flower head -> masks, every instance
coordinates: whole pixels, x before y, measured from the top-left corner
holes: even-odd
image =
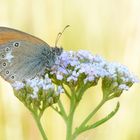
[[[105,83],[109,83],[110,81],[110,87],[113,87],[112,93],[114,90],[118,90],[122,92],[124,90],[128,90],[134,83],[138,81],[136,77],[129,71],[127,67],[118,63],[109,62],[104,59],[100,56],[91,54],[90,52],[82,50],[79,51],[75,52],[71,51],[67,52],[63,52],[56,62],[56,65],[51,69],[50,74],[55,81],[60,83],[64,83],[68,85],[76,86],[80,84],[81,86],[88,85],[86,84],[90,85],[89,87],[97,84],[99,79],[101,78],[103,80],[103,84]]]
[[[96,84],[99,78],[105,76],[106,72],[104,68],[104,66],[106,63],[106,62],[102,57],[93,55],[89,52],[87,51],[81,50],[77,52],[70,51],[68,52],[63,52],[62,54],[57,61],[55,67],[54,66],[50,73],[56,81],[60,81],[65,83],[67,84],[71,84],[76,85],[80,83],[78,82],[82,83],[87,84],[87,83]]]
[[[44,75],[46,76],[40,77],[36,77],[32,79],[28,79],[24,81],[18,82],[20,81],[17,81],[14,83],[12,85],[14,89],[14,93],[17,98],[19,99],[31,110],[35,108],[40,111],[44,110],[47,107],[57,102],[59,98],[60,93],[64,92],[63,91],[63,88],[60,86],[56,86],[56,85],[52,83],[52,81],[48,76],[48,74]]]
[[[105,91],[106,93],[106,91],[110,94],[114,93],[117,95],[115,96],[120,96],[121,94],[124,90],[128,90],[134,83],[138,82],[138,81],[137,77],[132,74],[128,69],[127,67],[118,63],[116,63],[110,62],[106,63],[105,67],[104,67],[106,71],[107,74],[106,75],[103,79],[102,82],[103,87],[103,91]]]

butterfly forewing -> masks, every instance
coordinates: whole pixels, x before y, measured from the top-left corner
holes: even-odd
[[[17,80],[18,81],[22,80],[26,78],[32,78],[37,74],[43,70],[45,66],[45,64],[48,60],[44,58],[43,57],[42,53],[45,49],[46,56],[50,51],[50,47],[43,41],[31,35],[27,34],[23,32],[8,28],[2,27],[0,27],[0,75],[6,80],[10,82]],[[2,67],[4,65],[6,60],[6,66]]]

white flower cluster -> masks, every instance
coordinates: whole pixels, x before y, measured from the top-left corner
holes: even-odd
[[[78,84],[82,86],[82,84],[85,85],[89,83],[91,83],[91,85],[93,85],[92,83],[97,83],[99,79],[100,78],[104,79],[104,78],[112,80],[112,84],[114,84],[118,88],[122,90],[128,90],[131,85],[136,82],[138,82],[137,78],[131,73],[129,72],[128,68],[120,64],[116,63],[108,62],[102,58],[103,57],[97,55],[93,55],[89,52],[87,51],[81,50],[76,52],[72,51],[67,52],[65,51],[60,55],[56,61],[56,63],[47,73],[43,78],[36,77],[33,79],[27,80],[23,82],[14,82],[13,87],[17,90],[19,90],[27,86],[31,87],[33,89],[32,98],[37,98],[38,96],[39,89],[42,89],[46,91],[53,90],[54,90],[56,94],[59,94],[65,91],[63,89],[61,86],[58,86],[54,85],[58,82],[58,83],[69,84],[74,83],[72,84],[76,86]],[[55,84],[53,82],[51,81],[55,81]],[[62,84],[57,84],[60,85]]]
[[[139,81],[137,79],[132,73],[130,73],[127,67],[118,63],[115,63],[109,62],[105,60],[100,56],[96,55],[92,55],[90,52],[82,50],[81,50],[77,52],[70,51],[68,52],[63,52],[56,62],[55,68],[54,66],[49,74],[56,76],[56,80],[61,81],[65,83],[76,83],[80,82],[81,84],[82,80],[84,84],[89,83],[95,82],[96,81],[100,78],[104,78],[106,77],[111,79],[115,83],[117,83],[118,88],[122,89],[123,90],[128,90],[130,83],[132,84]],[[119,82],[118,80],[119,78]]]
[[[95,80],[95,78],[104,77],[106,74],[106,72],[104,68],[103,68],[106,63],[106,61],[102,58],[99,56],[95,56],[90,53],[90,52],[82,50],[81,50],[77,52],[70,51],[68,52],[63,52],[61,56],[59,58],[56,63],[55,68],[53,66],[53,68],[50,74],[56,75],[57,80],[66,80],[66,82],[77,82],[80,76],[83,74],[85,75],[84,81],[85,85],[87,82],[91,82]]]
[[[118,89],[123,90],[128,90],[130,86],[132,86],[133,83],[139,82],[138,78],[131,73],[130,72],[127,67],[118,63],[110,63],[108,62],[105,66],[106,72],[107,70],[107,74],[106,76],[107,78],[111,78],[111,79],[113,83]]]
[[[63,90],[61,86],[58,86],[57,89],[56,89],[54,84],[53,84],[51,80],[48,76],[48,74],[47,74],[43,77],[45,78],[41,77],[42,78],[36,77],[32,79],[28,79],[23,82],[25,83],[17,81],[14,83],[12,85],[15,90],[19,90],[25,87],[25,86],[28,87],[32,88],[33,92],[30,94],[32,98],[38,98],[38,93],[40,89],[41,89],[47,92],[51,91],[55,91],[55,92],[57,95],[63,92]]]

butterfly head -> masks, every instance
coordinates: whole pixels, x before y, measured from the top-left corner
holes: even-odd
[[[62,54],[63,50],[63,48],[54,47],[53,49],[52,47],[52,52],[54,56],[60,56]]]

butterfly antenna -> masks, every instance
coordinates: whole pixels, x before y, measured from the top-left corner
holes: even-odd
[[[62,31],[63,32],[59,32],[56,38],[55,44],[55,48],[56,47],[59,40],[64,32],[70,25],[66,25]]]

